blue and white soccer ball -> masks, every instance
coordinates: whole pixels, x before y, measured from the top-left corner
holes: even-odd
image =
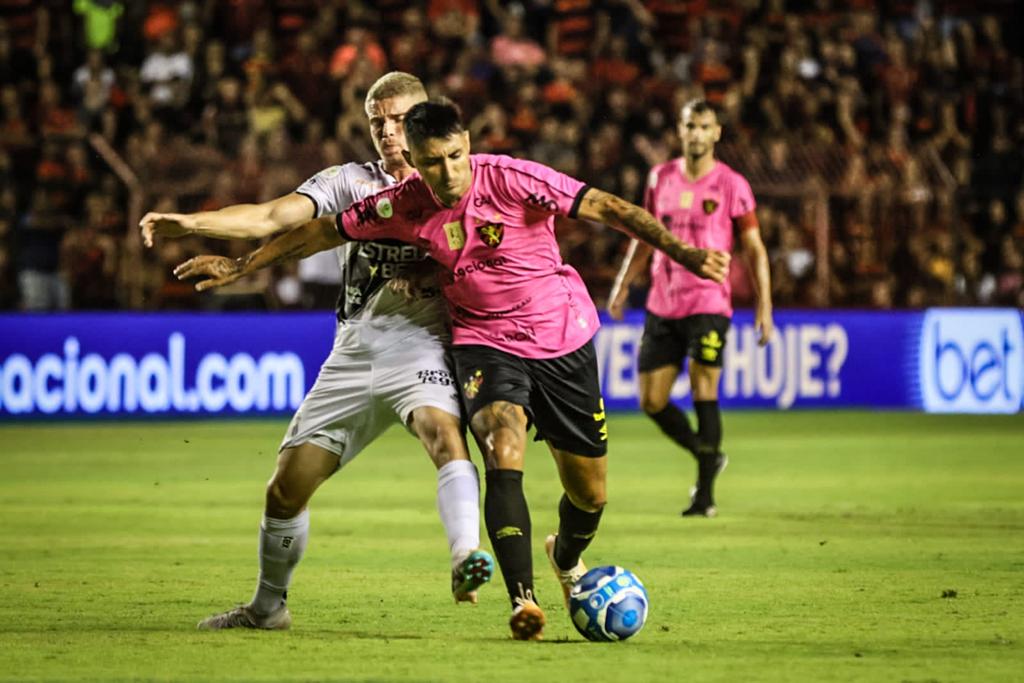
[[[632,572],[617,566],[602,566],[590,570],[574,585],[570,594],[570,617],[578,632],[589,640],[602,642],[627,640],[643,629],[648,613],[648,595],[642,583]]]

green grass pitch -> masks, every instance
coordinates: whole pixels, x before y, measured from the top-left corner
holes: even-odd
[[[726,446],[732,462],[720,480],[717,520],[679,518],[695,467],[639,415],[612,415],[609,502],[599,536],[585,557],[591,566],[616,563],[636,571],[649,589],[652,613],[644,630],[627,644],[590,644],[574,633],[543,553],[542,537],[555,528],[559,489],[551,457],[536,443],[528,454],[526,487],[533,514],[536,588],[550,620],[544,643],[517,643],[507,639],[507,603],[499,580],[483,589],[478,607],[451,604],[446,543],[436,514],[434,470],[414,439],[395,428],[326,485],[313,500],[311,542],[291,588],[292,631],[283,633],[195,632],[197,620],[250,598],[256,575],[256,533],[263,493],[285,421],[12,425],[0,427],[0,605],[0,680],[475,681],[959,681],[1024,681],[1024,417],[929,416],[916,414],[731,412],[725,415]]]

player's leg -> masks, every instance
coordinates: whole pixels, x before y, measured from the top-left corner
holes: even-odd
[[[532,559],[532,524],[523,486],[523,469],[529,420],[522,405],[504,401],[494,401],[476,411],[471,420],[471,429],[485,460],[487,485],[484,506],[485,522],[491,544],[500,566],[513,611],[509,624],[515,640],[533,640],[541,638],[546,619],[536,600]]]
[[[697,446],[698,474],[696,486],[691,498],[691,505],[683,512],[683,516],[699,516],[712,517],[717,514],[713,490],[716,477],[726,467],[727,459],[721,450],[722,434],[722,424],[718,398],[718,390],[721,374],[725,341],[729,326],[729,319],[723,316],[711,315],[696,315],[686,320],[691,327],[689,372],[694,408],[698,422]]]
[[[285,604],[293,570],[303,556],[308,541],[309,521],[308,503],[314,492],[339,468],[340,458],[338,454],[310,441],[297,446],[283,449],[279,454],[276,469],[267,486],[264,516],[262,521],[259,547],[260,565],[259,585],[251,603],[254,611],[260,614],[269,614]]]
[[[431,406],[420,406],[412,411],[408,427],[417,435],[437,469],[437,508],[447,536],[452,566],[452,592],[456,602],[477,602],[477,589],[490,580],[494,567],[493,559],[487,552],[480,549],[479,477],[476,468],[470,460],[463,436],[460,419],[446,410]]]
[[[567,601],[572,585],[587,571],[580,557],[596,535],[606,500],[607,444],[608,433],[593,344],[589,343],[576,351],[558,358],[528,362],[534,389],[530,399],[535,415],[538,437],[547,442],[557,465],[564,493],[559,502],[559,531],[547,538],[546,549]]]
[[[338,454],[311,442],[280,450],[275,471],[267,486],[264,514],[260,527],[259,544],[259,577],[256,592],[249,604],[206,619],[199,624],[199,629],[212,630],[238,627],[268,629],[285,629],[290,626],[291,618],[286,603],[288,589],[294,569],[303,556],[308,540],[309,526],[308,501],[319,486],[337,470],[340,459]]]
[[[694,432],[686,413],[671,401],[671,391],[680,371],[679,365],[663,365],[652,370],[638,372],[639,396],[640,407],[671,440],[694,455],[697,447],[697,436]]]
[[[678,321],[666,319],[648,312],[638,355],[639,402],[641,409],[655,422],[666,436],[692,454],[696,453],[697,439],[686,414],[670,400],[671,390],[678,376],[686,350],[686,341],[679,338]]]
[[[477,470],[470,460],[461,420],[461,410],[453,376],[449,370],[444,344],[427,333],[420,342],[407,345],[409,352],[390,352],[376,364],[376,391],[381,401],[390,406],[406,426],[421,442],[437,470],[437,507],[447,537],[451,560],[453,596],[457,602],[476,602],[478,588],[491,579],[495,564],[488,553],[480,549],[480,488]]]
[[[559,503],[559,526],[557,534],[548,536],[545,546],[549,558],[563,591],[563,596],[567,605],[571,588],[587,571],[581,557],[596,535],[606,500],[607,456],[585,456],[550,447],[557,466],[564,491]]]
[[[478,346],[459,346],[452,349],[458,385],[461,389],[465,414],[469,416],[471,430],[483,456],[486,468],[485,521],[489,537],[500,567],[513,610],[510,626],[514,638],[526,640],[540,638],[546,618],[535,600],[531,540],[531,520],[523,488],[523,468],[529,418],[526,408],[529,398],[529,380],[521,359],[488,347]]]
[[[267,486],[264,515],[260,527],[259,547],[260,577],[252,603],[199,622],[200,629],[247,628],[287,628],[290,623],[288,608],[283,605],[293,572],[307,544],[309,524],[308,501],[320,484],[351,460],[397,418],[391,411],[381,411],[367,395],[372,369],[367,362],[334,350],[324,363],[316,382],[293,417],[280,446],[276,469]]]

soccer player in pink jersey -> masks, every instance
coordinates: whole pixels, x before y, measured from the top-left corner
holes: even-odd
[[[536,163],[493,155],[470,155],[469,137],[456,106],[446,101],[431,101],[412,106],[404,119],[409,160],[420,174],[353,205],[332,221],[314,221],[236,261],[219,257],[196,257],[175,269],[179,277],[208,276],[197,288],[221,286],[300,251],[335,246],[342,241],[394,239],[421,247],[442,267],[441,283],[452,321],[452,352],[465,412],[486,464],[485,523],[514,609],[510,623],[514,639],[539,639],[546,619],[534,596],[530,518],[522,483],[528,427],[535,424],[537,439],[546,441],[557,465],[564,490],[559,506],[559,531],[547,538],[546,549],[567,600],[570,588],[586,570],[580,557],[595,535],[606,499],[607,431],[592,339],[599,325],[596,310],[578,273],[562,262],[554,233],[554,216],[560,214],[606,223],[652,244],[700,275],[721,281],[728,271],[729,253],[695,248],[679,240],[644,209]]]
[[[631,282],[650,264],[651,284],[647,301],[647,315],[638,358],[640,405],[668,437],[692,453],[698,462],[698,477],[688,506],[681,515],[714,517],[717,513],[713,495],[714,480],[728,462],[721,450],[722,430],[718,394],[724,347],[732,313],[730,281],[714,282],[697,277],[635,239],[627,252],[609,298],[609,311],[613,318],[621,319]],[[757,300],[755,322],[761,346],[769,342],[773,328],[768,257],[758,229],[753,193],[744,177],[714,157],[714,146],[722,134],[715,110],[705,100],[694,100],[683,106],[678,128],[684,155],[654,167],[649,176],[644,205],[681,239],[699,247],[732,252],[735,231],[754,277]],[[686,414],[670,401],[670,393],[687,355],[689,359],[689,375],[698,428],[694,434]]]

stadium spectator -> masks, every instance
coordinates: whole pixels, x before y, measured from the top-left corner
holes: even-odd
[[[812,226],[814,259],[823,265],[778,303],[812,302],[820,291],[835,290],[830,305],[864,305],[864,292],[829,286],[829,270],[844,268],[829,256],[851,251],[847,214],[852,212],[878,246],[877,260],[892,272],[921,225],[948,224],[958,245],[975,233],[985,242],[980,283],[996,277],[1003,233],[1018,224],[1015,197],[1024,184],[1024,39],[1011,2],[936,4],[930,14],[906,11],[907,3],[805,3],[686,0],[522,0],[518,3],[472,0],[359,3],[270,2],[266,0],[128,3],[119,0],[76,0],[65,14],[24,2],[12,3],[0,34],[0,145],[9,156],[23,212],[35,188],[34,171],[48,132],[62,147],[88,131],[98,131],[141,178],[149,201],[175,185],[170,165],[136,168],[138,140],[155,116],[189,141],[214,145],[234,164],[253,124],[264,137],[277,129],[283,110],[288,141],[307,149],[309,119],[320,121],[321,142],[347,158],[366,158],[374,152],[359,120],[361,98],[383,67],[400,64],[461,104],[471,121],[490,107],[502,110],[506,129],[496,148],[543,161],[572,174],[595,173],[595,181],[609,183],[611,163],[597,156],[606,151],[648,167],[666,160],[678,144],[669,119],[683,102],[699,95],[717,100],[732,134],[721,155],[750,178],[762,201],[805,229],[801,205],[828,200],[827,219]],[[937,293],[923,281],[893,290],[897,307],[919,289],[927,305]],[[1001,200],[1008,219],[992,223],[990,200]],[[956,259],[954,282],[978,279],[960,270],[973,261]],[[201,192],[173,196],[183,208],[194,208]],[[773,254],[798,248],[792,240],[786,248],[765,234]],[[89,162],[105,174],[113,171],[99,159]],[[15,261],[18,249],[8,237],[6,249]],[[118,244],[117,260],[125,258],[124,242]]]
[[[116,0],[75,0],[74,8],[76,13],[82,15],[83,19],[82,26],[85,38],[85,44],[92,50],[110,51],[116,49],[118,44],[117,30],[118,20],[124,10],[124,5]]]

